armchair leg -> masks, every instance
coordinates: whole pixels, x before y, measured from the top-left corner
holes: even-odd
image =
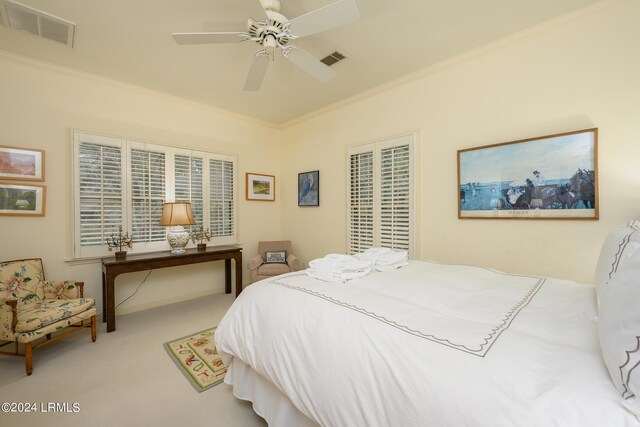
[[[33,343],[29,342],[25,344],[25,354],[26,372],[28,376],[32,374],[32,344]]]
[[[96,333],[96,317],[95,315],[91,317],[91,336],[92,342],[95,342],[97,338]]]

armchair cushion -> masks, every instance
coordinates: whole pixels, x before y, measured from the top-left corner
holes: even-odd
[[[42,284],[43,278],[43,274],[42,263],[40,259],[23,260],[6,262],[0,264],[0,299],[17,299],[19,305],[32,303],[40,301],[44,298],[44,292]]]
[[[287,264],[279,263],[272,263],[268,264],[264,264],[257,268],[257,274],[260,276],[274,276],[291,272],[290,268]]]
[[[64,300],[81,298],[81,292],[75,281],[43,281],[44,298],[47,299],[64,299]]]
[[[17,333],[34,331],[40,329],[64,319],[68,318],[91,309],[95,304],[94,298],[82,298],[80,299],[47,299],[26,309],[20,307],[18,311],[18,322],[15,329]]]
[[[20,343],[25,343],[33,341],[47,334],[52,333],[91,318],[91,317],[96,315],[96,311],[95,307],[90,308],[90,309],[73,316],[63,319],[57,322],[44,327],[44,328],[33,331],[11,334],[11,338],[8,340],[16,341]]]

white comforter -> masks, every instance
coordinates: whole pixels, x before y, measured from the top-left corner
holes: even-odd
[[[322,282],[297,272],[258,282],[244,290],[220,323],[215,340],[226,364],[236,356],[280,389],[302,413],[323,426],[614,426],[640,426],[635,417],[625,410],[602,362],[595,325],[596,316],[594,287],[566,281],[527,276],[515,276],[469,266],[451,266],[414,260],[398,271],[374,273],[346,284]]]

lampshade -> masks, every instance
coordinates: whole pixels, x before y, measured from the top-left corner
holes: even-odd
[[[163,209],[162,216],[159,223],[160,226],[196,225],[196,223],[193,217],[192,210],[190,202],[165,202],[163,205]]]

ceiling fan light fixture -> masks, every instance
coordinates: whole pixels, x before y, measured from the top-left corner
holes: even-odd
[[[263,40],[263,46],[266,48],[274,48],[277,46],[277,42],[275,37],[271,34],[269,34],[265,36]]]

